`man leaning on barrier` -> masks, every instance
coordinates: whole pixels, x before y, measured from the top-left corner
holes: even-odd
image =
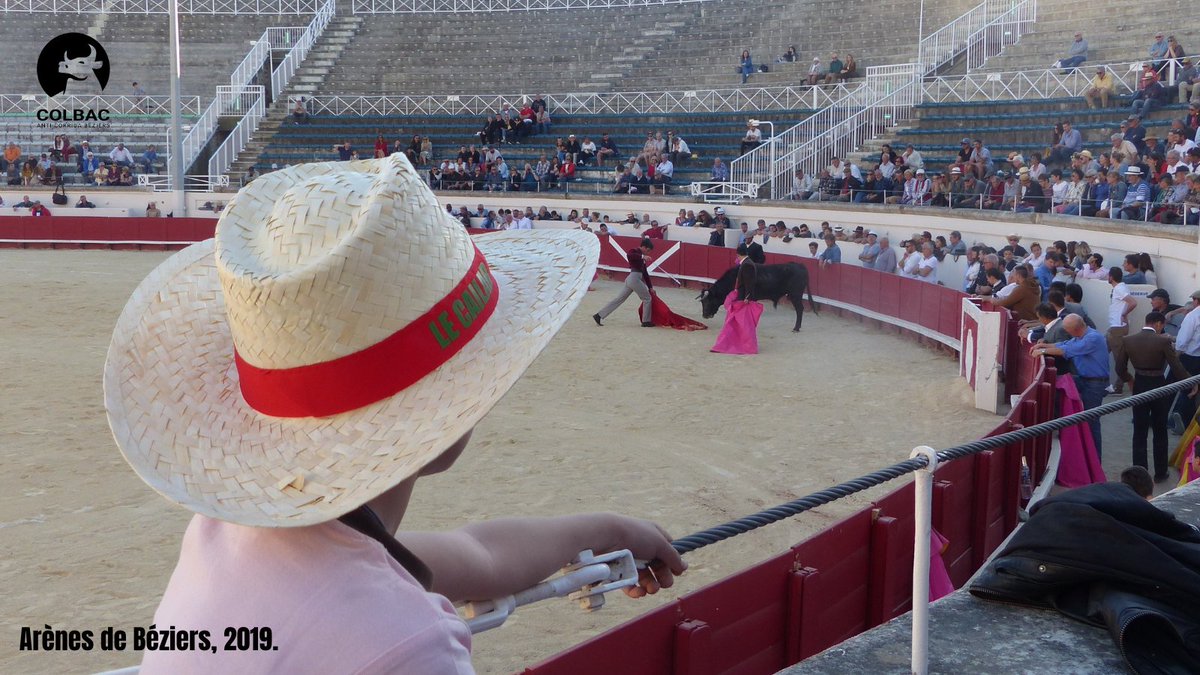
[[[1035,356],[1062,356],[1070,361],[1075,371],[1073,376],[1085,410],[1099,407],[1103,402],[1109,379],[1108,347],[1104,336],[1094,329],[1088,327],[1080,315],[1072,314],[1063,319],[1062,327],[1071,338],[1056,345],[1038,341],[1030,351]],[[1100,419],[1088,422],[1099,458],[1102,454]]]

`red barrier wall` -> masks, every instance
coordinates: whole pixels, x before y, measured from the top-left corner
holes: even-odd
[[[0,248],[95,248],[161,250],[182,248],[187,245],[213,237],[217,220],[213,218],[124,218],[61,216],[53,215],[49,217],[16,216],[0,218]]]
[[[787,551],[675,601],[527,669],[525,673],[547,674],[700,675],[773,673],[911,609],[914,512],[912,483],[908,482],[866,508]],[[961,586],[1015,527],[1020,498],[1019,467],[1023,456],[1035,475],[1041,475],[1049,456],[1050,437],[1018,443],[944,464],[936,470],[933,497],[933,526],[950,541],[943,557],[955,586]],[[814,259],[768,254],[768,263],[795,260],[809,268],[813,294],[913,324],[921,330],[960,340],[962,292],[848,264],[819,268]],[[1009,391],[1021,391],[1018,404],[988,437],[1054,418],[1053,367],[1029,356],[1016,337],[1016,323],[1007,312],[1001,353],[1006,355]],[[735,263],[732,250],[683,243],[671,273],[713,280]],[[627,270],[621,253],[602,240],[601,265]],[[637,245],[637,238],[616,237],[623,250]]]

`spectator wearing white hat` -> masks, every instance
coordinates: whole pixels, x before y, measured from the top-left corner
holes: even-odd
[[[231,620],[271,628],[276,651],[146,650],[142,672],[471,672],[469,629],[453,609],[453,602],[510,595],[546,578],[585,548],[600,552],[628,549],[639,559],[656,560],[628,593],[636,597],[668,586],[686,568],[663,530],[646,521],[605,514],[478,521],[449,532],[399,531],[421,478],[449,470],[469,443],[472,431],[540,353],[586,294],[600,251],[596,235],[567,229],[495,234],[474,240],[441,209],[420,176],[402,155],[346,164],[312,163],[288,168],[247,185],[221,218],[216,239],[190,247],[164,262],[135,291],[118,320],[104,368],[104,402],[116,442],[136,472],[166,498],[194,512],[183,539],[178,563],[155,615],[156,623],[210,631],[215,641]]]
[[[874,267],[874,264],[880,252],[881,248],[878,242],[878,234],[873,230],[867,232],[867,239],[866,244],[857,258],[861,261],[863,267],[869,269]]]
[[[1125,171],[1128,181],[1127,191],[1117,214],[1117,219],[1128,220],[1143,220],[1145,216],[1145,208],[1150,199],[1150,185],[1143,179],[1142,170],[1139,166],[1131,166]]]

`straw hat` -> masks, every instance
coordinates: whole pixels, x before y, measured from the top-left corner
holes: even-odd
[[[600,252],[595,234],[566,230],[503,232],[472,238],[442,208],[403,154],[377,160],[300,165],[260,177],[234,197],[218,223],[216,238],[184,249],[159,266],[138,286],[118,320],[105,364],[104,390],[109,422],[123,455],[141,477],[165,497],[198,513],[245,525],[276,527],[304,526],[335,519],[415,474],[474,426],[510,388],[568,318],[585,293]]]

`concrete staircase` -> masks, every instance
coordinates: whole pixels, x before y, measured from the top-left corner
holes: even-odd
[[[341,14],[339,8],[339,14],[333,18],[283,92],[275,98],[255,133],[232,165],[229,173],[232,183],[237,184],[273,139],[281,126],[290,118],[294,100],[301,97],[310,98],[326,84],[340,56],[354,40],[364,21],[362,17],[349,14]]]

